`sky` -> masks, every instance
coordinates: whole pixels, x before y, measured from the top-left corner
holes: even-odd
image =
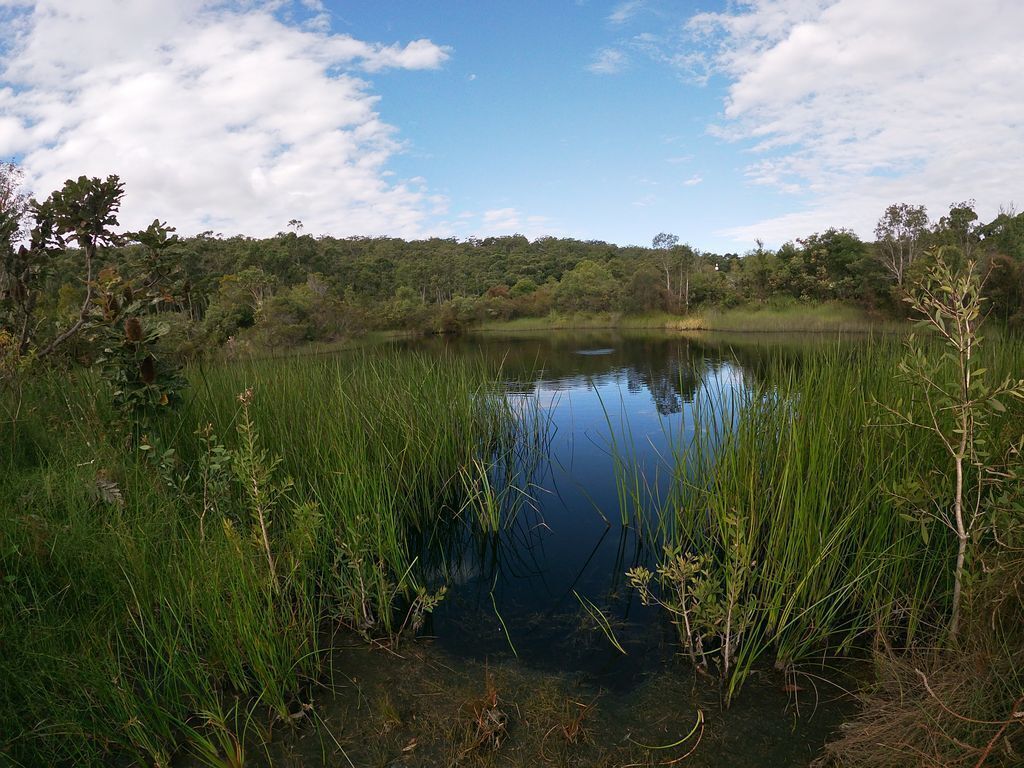
[[[831,227],[848,227],[868,240],[883,209],[894,201],[925,205],[936,219],[953,203],[973,199],[983,221],[1024,198],[1024,88],[1018,75],[1024,67],[1024,1],[1004,0],[437,0],[0,0],[0,157],[21,165],[29,191],[42,198],[69,177],[119,175],[126,185],[121,224],[139,229],[158,217],[186,234],[271,236],[297,218],[309,234],[469,238],[516,233],[648,245],[655,234],[668,231],[701,250],[743,253],[759,239],[772,246]]]

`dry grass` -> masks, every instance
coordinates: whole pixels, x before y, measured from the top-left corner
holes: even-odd
[[[841,727],[841,737],[828,745],[817,765],[823,768],[904,768],[908,766],[927,766],[931,768],[988,768],[1024,765],[1024,644],[1020,635],[1024,627],[1024,603],[1021,599],[1021,588],[1024,584],[1024,562],[1018,560],[993,571],[974,594],[974,612],[961,645],[951,650],[895,654],[889,649],[876,655],[876,683],[860,694],[861,713]]]

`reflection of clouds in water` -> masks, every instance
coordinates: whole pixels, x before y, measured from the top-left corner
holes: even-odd
[[[556,409],[564,392],[558,389],[548,389],[539,383],[528,391],[510,391],[506,393],[506,400],[513,412],[519,416],[533,415],[535,408],[544,411],[550,411]]]
[[[535,396],[538,406],[543,409],[548,410],[553,410],[557,409],[569,391],[556,388],[550,388],[540,385],[537,389]]]
[[[661,546],[639,535],[640,526],[617,526],[621,516],[654,515],[677,499],[673,494],[687,470],[675,461],[693,438],[696,429],[736,420],[746,391],[769,385],[759,351],[708,346],[668,336],[624,339],[606,335],[560,343],[557,334],[526,341],[488,338],[461,341],[467,353],[477,355],[484,348],[509,378],[500,390],[513,413],[527,423],[534,419],[539,431],[524,430],[508,475],[496,470],[491,480],[500,492],[511,479],[519,486],[508,498],[530,498],[497,535],[483,533],[467,518],[423,565],[453,590],[434,617],[434,631],[447,643],[474,651],[506,647],[495,612],[508,624],[521,657],[544,661],[557,652],[560,664],[586,666],[592,663],[593,647],[568,647],[559,620],[578,622],[581,609],[572,589],[607,608],[609,617],[630,623],[619,635],[625,643],[637,643],[628,660],[661,659],[661,624],[628,602],[617,602],[626,568],[640,563],[652,568]],[[499,628],[489,641],[480,627]],[[631,482],[633,487],[622,502],[622,488]],[[605,356],[578,353],[609,349]],[[613,453],[625,464],[617,470]],[[536,467],[527,460],[540,455]],[[644,525],[648,535],[657,527]]]
[[[656,416],[662,417],[683,414],[698,398],[726,405],[749,386],[749,375],[739,363],[729,360],[679,357],[667,360],[661,368],[644,370],[634,366],[624,366],[594,375],[576,373],[555,377],[545,377],[543,371],[531,382],[523,381],[509,382],[506,395],[514,412],[523,416],[534,408],[549,413],[572,407],[571,399],[575,396],[577,405],[605,410],[615,419],[631,416],[646,420]]]
[[[716,365],[707,367],[703,376],[701,389],[707,394],[734,395],[750,387],[741,367],[730,360],[722,360]]]

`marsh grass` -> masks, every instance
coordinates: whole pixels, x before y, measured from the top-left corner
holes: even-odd
[[[495,384],[501,372],[480,360],[377,350],[299,359],[242,360],[190,369],[191,395],[183,407],[132,443],[114,427],[109,392],[89,374],[58,372],[23,382],[0,397],[0,757],[19,765],[104,765],[116,761],[164,766],[179,754],[203,765],[234,766],[261,750],[268,733],[306,718],[335,631],[342,625],[380,643],[415,625],[443,595],[424,570],[421,544],[468,520],[482,539],[521,527],[545,441],[543,423]],[[892,376],[902,351],[894,340],[778,356],[738,383],[721,376],[701,390],[687,429],[674,438],[658,478],[643,474],[626,424],[612,450],[618,457],[620,519],[679,562],[661,575],[663,594],[685,595],[692,622],[685,633],[725,675],[730,699],[759,665],[773,662],[782,668],[872,645],[879,638],[905,647],[934,637],[949,609],[951,548],[907,520],[900,496],[911,478],[934,477],[943,455],[920,434],[883,427],[876,403],[913,400],[913,393]],[[983,363],[995,376],[1024,369],[1024,348],[1010,343],[988,347]],[[1018,435],[1023,414],[1010,408],[994,428]],[[546,718],[534,733],[544,742],[560,719]]]
[[[883,648],[874,653],[875,678],[856,695],[862,706],[859,714],[844,724],[815,765],[848,768],[890,768],[918,762],[946,766],[1020,765],[1024,749],[1024,603],[1019,597],[1024,575],[1024,565],[1018,549],[1001,555],[972,593],[959,643],[954,652],[940,648],[917,648],[901,654]]]
[[[776,302],[763,305],[750,305],[724,309],[713,308],[681,318],[666,327],[677,330],[759,333],[867,333],[880,334],[889,333],[906,334],[906,324],[897,320],[885,319],[871,316],[861,308],[836,302],[813,304],[803,304],[795,302]]]
[[[759,378],[733,390],[728,398],[713,386],[704,388],[692,411],[691,433],[675,442],[669,463],[676,471],[671,493],[653,509],[652,545],[667,548],[659,573],[663,597],[687,647],[703,647],[727,679],[727,696],[731,699],[758,663],[772,662],[781,669],[811,659],[843,654],[880,636],[906,646],[933,639],[946,620],[950,594],[949,565],[953,550],[908,520],[899,491],[915,478],[936,477],[942,465],[941,447],[911,431],[886,428],[879,402],[913,402],[915,392],[893,375],[904,350],[894,340],[866,345],[831,345],[796,357],[776,356]],[[1021,346],[1006,344],[986,350],[986,366],[1000,375],[1024,368]],[[632,472],[619,479],[629,496],[638,485]],[[687,605],[663,596],[687,595]],[[634,507],[650,502],[649,496],[632,501]]]
[[[524,317],[501,321],[485,321],[473,327],[473,331],[492,332],[508,332],[601,329],[656,329],[672,331],[701,331],[755,333],[804,333],[905,334],[908,330],[905,322],[870,315],[862,308],[837,302],[803,304],[792,300],[762,304],[754,304],[728,308],[702,308],[685,315],[657,312],[635,315],[613,312],[569,314],[553,312],[544,317]]]
[[[0,416],[0,498],[5,499],[0,524],[0,754],[17,765],[99,765],[122,759],[161,766],[183,751],[205,765],[239,765],[248,743],[258,745],[265,730],[307,712],[310,683],[316,679],[334,626],[349,625],[371,638],[387,640],[439,600],[421,584],[407,533],[453,514],[464,503],[463,475],[486,474],[516,418],[492,384],[497,372],[481,363],[378,351],[300,360],[239,361],[190,369],[191,397],[180,411],[164,419],[134,447],[112,425],[108,392],[89,374],[58,373],[29,382],[16,405],[5,395]]]

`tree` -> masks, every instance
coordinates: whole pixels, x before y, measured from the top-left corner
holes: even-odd
[[[908,341],[908,353],[899,366],[899,376],[920,393],[918,402],[884,407],[899,424],[922,429],[934,436],[941,444],[952,465],[953,479],[950,502],[932,496],[926,508],[918,509],[924,531],[927,521],[935,520],[951,531],[957,544],[953,578],[954,585],[949,630],[950,640],[957,638],[968,549],[986,514],[986,493],[1005,475],[1001,457],[995,456],[986,429],[989,413],[1005,411],[1004,398],[1011,397],[1024,399],[1024,381],[1008,377],[996,386],[986,383],[986,370],[977,364],[978,349],[982,341],[979,330],[983,317],[982,281],[975,261],[957,262],[946,246],[934,253],[934,262],[919,285],[912,286],[905,300],[922,319],[919,324],[937,334],[948,350],[943,356],[929,356],[912,335]]]
[[[11,352],[17,356],[23,355],[27,349],[37,294],[35,283],[38,277],[38,269],[27,248],[20,241],[24,238],[28,211],[28,200],[22,189],[22,171],[12,163],[0,163],[0,326],[10,330],[8,340]]]
[[[66,181],[62,189],[55,192],[43,203],[32,201],[30,205],[37,222],[32,234],[33,248],[42,251],[65,248],[68,243],[74,242],[80,250],[82,259],[82,279],[85,286],[85,295],[77,317],[70,327],[60,333],[38,352],[41,357],[51,353],[67,340],[75,336],[88,322],[96,286],[94,273],[99,249],[121,243],[123,239],[110,228],[118,225],[117,215],[124,192],[123,184],[115,174],[104,180],[82,176],[78,179]]]
[[[265,304],[272,297],[277,280],[259,267],[249,267],[237,273],[225,275],[220,279],[216,297],[211,302],[204,321],[207,335],[218,343],[225,341],[241,329],[253,326],[263,314]]]
[[[564,275],[555,293],[556,304],[561,309],[569,311],[606,311],[612,308],[617,290],[616,282],[606,267],[591,260],[585,260],[579,262],[575,268]]]
[[[764,247],[764,242],[760,239],[755,239],[757,248],[745,254],[740,263],[741,267],[739,279],[745,298],[754,298],[760,301],[766,301],[777,282],[779,267],[779,259],[775,253]]]
[[[634,271],[625,289],[623,297],[623,308],[628,312],[640,313],[650,311],[658,308],[661,301],[660,280],[658,272],[651,267],[641,267]]]
[[[912,206],[905,203],[889,205],[875,227],[876,244],[883,262],[894,278],[899,286],[903,286],[906,271],[920,254],[922,237],[928,225],[928,216],[924,206]]]
[[[677,299],[677,305],[681,305],[688,314],[690,302],[690,274],[699,255],[687,244],[676,247],[672,249],[678,263],[680,272],[679,291]]]
[[[978,239],[978,216],[974,209],[975,201],[969,200],[963,202],[950,204],[948,215],[941,217],[936,227],[936,234],[961,250],[965,257],[969,257]]]
[[[656,235],[652,241],[652,247],[656,250],[658,263],[665,274],[666,284],[666,292],[670,297],[672,292],[671,285],[671,271],[673,264],[673,256],[672,252],[679,242],[679,237],[673,234],[663,232]]]
[[[1019,261],[1024,261],[1024,213],[1017,213],[1012,206],[1001,206],[997,217],[987,224],[978,227],[976,234],[979,238],[983,238],[987,250],[1006,255]]]
[[[4,162],[0,164],[0,248],[7,250],[12,249],[17,245],[24,234],[25,220],[28,210],[28,200],[22,189],[23,173],[19,167],[12,163]]]

